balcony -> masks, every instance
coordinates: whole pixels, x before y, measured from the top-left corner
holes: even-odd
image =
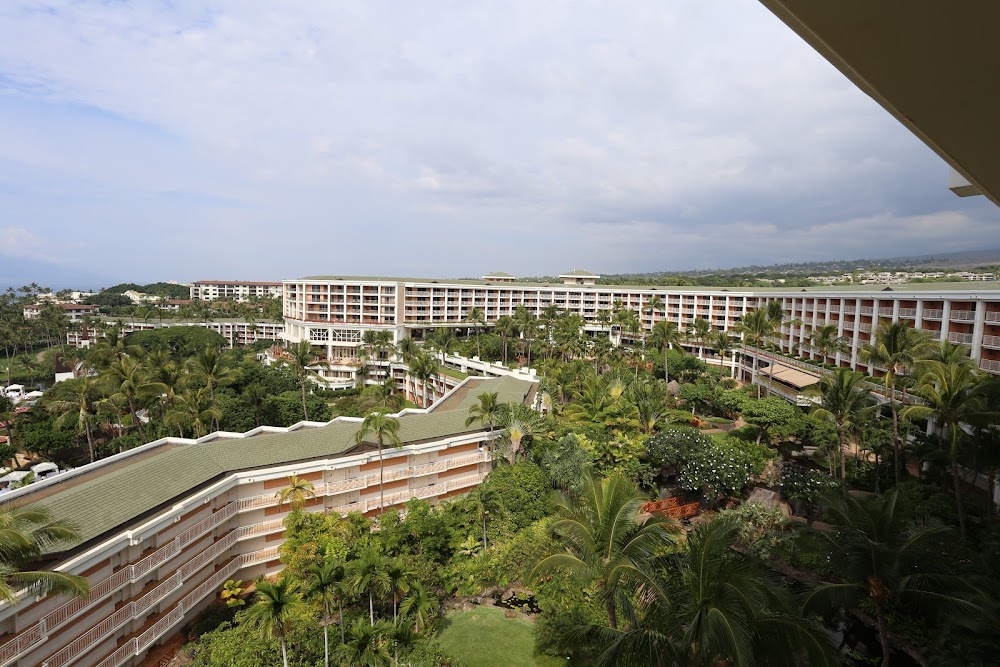
[[[943,311],[940,309],[924,309],[923,314],[923,319],[927,319],[938,320],[942,319],[943,315]]]
[[[948,340],[954,343],[971,344],[973,340],[973,334],[969,333],[951,332],[948,335]]]
[[[971,322],[975,320],[975,311],[965,310],[952,310],[949,316],[951,321]]]
[[[987,312],[985,315],[985,321],[993,323],[1000,323],[1000,311],[996,312]]]
[[[916,308],[899,308],[899,318],[915,319],[916,315]]]
[[[884,317],[893,317],[893,307],[880,307],[877,312],[879,316]]]
[[[859,310],[861,315],[870,315],[874,314],[874,308],[870,306],[862,306]]]
[[[991,373],[996,373],[1000,374],[1000,360],[980,359],[980,367],[981,369]]]
[[[996,349],[1000,349],[1000,336],[990,335],[983,335],[982,346]]]

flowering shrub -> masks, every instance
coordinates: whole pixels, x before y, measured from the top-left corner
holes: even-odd
[[[649,456],[660,467],[676,469],[679,475],[678,481],[681,487],[693,491],[704,491],[710,498],[742,491],[751,477],[760,474],[773,454],[767,447],[735,438],[728,438],[721,443],[695,429],[680,427],[665,430],[647,440],[646,445]]]
[[[812,504],[826,491],[836,488],[837,482],[827,474],[814,470],[810,470],[797,466],[786,466],[781,481],[782,492],[788,499],[800,499]]]

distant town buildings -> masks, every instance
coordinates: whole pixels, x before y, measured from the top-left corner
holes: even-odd
[[[860,271],[853,273],[845,273],[838,275],[810,276],[806,279],[825,285],[852,284],[866,285],[871,284],[902,284],[922,280],[938,280],[947,279],[957,281],[995,281],[997,276],[993,273],[955,272],[948,273],[942,272],[882,272]]]
[[[199,280],[193,282],[190,287],[190,298],[205,301],[227,300],[241,302],[280,297],[282,289],[282,282],[250,281],[231,281]]]

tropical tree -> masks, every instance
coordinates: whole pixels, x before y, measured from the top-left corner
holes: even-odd
[[[247,404],[254,412],[255,427],[259,427],[262,421],[261,414],[265,401],[268,396],[267,390],[261,383],[250,383],[244,387],[242,395]]]
[[[703,358],[704,346],[707,339],[712,330],[711,325],[707,319],[700,317],[696,317],[692,321],[688,332],[695,340],[698,344],[702,359]]]
[[[604,628],[597,633],[607,646],[597,665],[748,665],[761,664],[791,667],[804,664],[833,666],[840,663],[821,627],[802,616],[778,576],[761,559],[735,551],[741,526],[734,520],[718,519],[693,529],[687,536],[686,549],[664,555],[642,567],[629,568],[622,587],[634,595],[621,597],[628,621],[624,629]]]
[[[513,320],[516,328],[526,345],[526,361],[529,368],[531,363],[531,344],[538,331],[537,319],[534,313],[523,305],[519,305],[515,310]]]
[[[512,463],[516,463],[518,455],[524,446],[525,440],[533,436],[539,425],[539,415],[533,410],[519,403],[507,403],[500,406],[498,423],[503,429],[503,438],[509,446]]]
[[[873,411],[877,409],[871,396],[871,390],[863,386],[863,374],[844,368],[838,368],[833,374],[824,376],[821,381],[821,403],[813,408],[812,414],[835,424],[838,435],[838,445],[836,454],[840,467],[842,485],[846,485],[846,469],[844,451],[850,436],[858,433]]]
[[[189,423],[194,431],[195,438],[200,438],[210,425],[219,421],[222,417],[222,413],[209,394],[207,386],[196,389],[190,390],[178,397],[176,407],[166,414],[164,421],[168,426],[177,427],[183,438],[183,426]]]
[[[263,577],[258,578],[256,582],[256,601],[247,610],[247,621],[260,632],[264,638],[279,639],[284,667],[289,666],[286,638],[295,618],[306,610],[306,605],[301,596],[299,582],[286,575],[281,575],[273,582]]]
[[[501,405],[498,399],[498,392],[481,392],[477,398],[477,402],[473,403],[469,408],[467,417],[465,421],[465,426],[470,426],[477,423],[488,428],[490,434],[489,438],[492,447],[492,438],[493,430],[501,415]]]
[[[292,510],[297,510],[304,506],[308,500],[315,498],[314,486],[307,480],[299,477],[294,474],[288,477],[288,484],[275,494],[279,507],[287,503],[291,506]]]
[[[358,557],[348,563],[348,582],[353,591],[357,594],[367,594],[369,599],[370,624],[374,626],[374,599],[376,595],[381,596],[389,592],[390,583],[386,575],[385,563],[386,559],[374,546],[368,545],[359,552]]]
[[[664,311],[665,307],[662,298],[658,295],[654,295],[646,301],[646,313],[650,316],[651,320],[655,320],[654,315],[659,312]]]
[[[483,310],[477,306],[475,306],[468,311],[465,318],[466,321],[473,325],[475,334],[477,351],[477,357],[481,358],[480,335],[480,329],[485,326],[486,322],[485,316]]]
[[[47,403],[48,409],[57,415],[57,422],[61,423],[72,419],[76,421],[77,433],[86,437],[90,462],[95,462],[95,450],[91,423],[96,407],[96,403],[100,396],[97,380],[89,376],[84,376],[67,381],[59,386],[54,399]]]
[[[664,356],[664,383],[669,385],[668,351],[675,346],[680,348],[682,340],[682,335],[676,323],[667,321],[665,319],[658,322],[653,326],[650,338],[651,343],[662,349]]]
[[[494,328],[495,332],[501,337],[501,341],[503,354],[503,364],[507,364],[508,357],[507,353],[508,349],[508,339],[513,336],[516,330],[516,325],[511,317],[504,315],[497,318]]]
[[[162,386],[158,383],[150,380],[142,366],[132,357],[126,354],[109,363],[100,380],[114,393],[120,394],[125,400],[141,436],[145,439],[145,433],[142,421],[138,415],[139,401],[148,396],[162,394]]]
[[[988,415],[984,392],[988,387],[980,384],[977,370],[969,364],[947,364],[940,362],[930,362],[925,365],[916,392],[924,399],[924,405],[910,405],[902,412],[904,419],[933,419],[937,427],[943,434],[948,451],[954,485],[954,491],[962,540],[966,537],[966,519],[960,482],[961,474],[958,462],[961,441],[965,435],[964,425],[986,420],[995,421],[996,415]]]
[[[401,597],[410,591],[414,574],[412,570],[408,568],[406,562],[401,558],[397,557],[388,560],[385,565],[385,575],[388,586],[388,593],[392,601],[393,613],[393,624],[397,623],[398,619],[398,608]]]
[[[312,564],[307,571],[307,576],[305,582],[305,597],[317,600],[322,610],[322,618],[324,641],[324,667],[329,667],[329,649],[328,628],[335,604],[339,611],[341,635],[341,643],[345,643],[345,637],[341,590],[345,577],[346,572],[344,562],[330,559],[321,562]]]
[[[292,369],[296,376],[300,385],[304,422],[309,420],[306,400],[307,396],[306,386],[311,377],[319,377],[310,367],[321,363],[308,340],[303,340],[288,350]]]
[[[734,339],[726,331],[718,330],[709,335],[708,342],[709,346],[714,349],[724,363],[727,355],[733,352]]]
[[[775,322],[769,317],[766,309],[758,309],[746,313],[736,325],[735,330],[741,336],[746,344],[762,349],[776,332]],[[759,399],[761,392],[759,381],[756,395]]]
[[[410,587],[409,594],[403,600],[400,607],[400,614],[405,618],[413,618],[414,626],[418,633],[423,632],[431,618],[438,608],[438,599],[424,588],[419,582],[415,580]]]
[[[445,365],[445,356],[449,353],[454,350],[458,342],[454,330],[449,327],[444,327],[433,330],[428,339],[428,344],[440,353],[440,361],[441,365]]]
[[[377,443],[379,459],[380,512],[384,510],[384,468],[383,447],[386,440],[395,447],[402,446],[398,434],[400,424],[399,420],[381,412],[372,412],[365,417],[359,430],[355,435],[355,440],[358,445],[362,445],[366,437],[373,435]]]
[[[38,595],[53,591],[81,597],[89,593],[89,583],[85,578],[56,570],[36,571],[24,569],[28,564],[36,560],[48,549],[66,542],[79,539],[79,534],[75,527],[63,521],[53,519],[49,511],[36,506],[22,507],[8,505],[0,508],[0,601],[10,604],[17,603],[20,589],[27,588]]]
[[[901,475],[904,459],[900,440],[898,423],[899,409],[895,396],[895,392],[899,377],[908,374],[922,354],[928,351],[930,347],[929,340],[926,334],[910,327],[904,321],[896,322],[883,321],[877,328],[874,342],[864,344],[859,351],[859,358],[862,362],[885,368],[885,373],[882,379],[892,415],[892,440],[894,455],[894,469],[895,479],[898,484]]]
[[[429,407],[428,396],[428,389],[431,379],[436,376],[438,365],[435,359],[429,355],[419,351],[411,360],[409,374],[416,380],[421,381],[422,391],[422,407],[426,408]]]
[[[236,379],[238,373],[233,366],[230,357],[222,350],[212,347],[205,347],[191,358],[188,367],[192,379],[205,385],[214,401],[216,397],[215,392],[216,387],[229,383]]]
[[[955,596],[966,587],[960,578],[920,574],[917,565],[925,562],[927,548],[934,542],[946,537],[949,531],[940,523],[929,521],[918,523],[909,522],[898,506],[897,488],[878,499],[860,499],[847,494],[829,494],[823,499],[827,522],[832,526],[832,530],[812,532],[829,546],[833,553],[832,562],[836,563],[844,575],[844,581],[819,586],[805,600],[806,610],[829,608],[831,600],[852,603],[866,597],[873,606],[883,656],[882,667],[890,665],[890,650],[887,617],[891,607],[897,604],[915,605],[922,603],[942,611],[952,610],[975,611],[971,604]]]
[[[850,348],[849,342],[847,338],[838,334],[838,329],[837,325],[831,324],[824,324],[810,331],[809,337],[810,341],[808,347],[814,351],[820,356],[821,360],[825,362],[827,358],[839,353],[847,352]]]
[[[641,523],[638,518],[644,499],[633,482],[615,474],[605,479],[594,479],[587,472],[579,499],[560,493],[555,503],[558,518],[551,528],[560,540],[561,549],[544,557],[533,569],[532,578],[560,569],[566,569],[585,586],[592,587],[604,603],[611,629],[618,630],[618,610],[628,606],[625,583],[643,569],[653,557],[672,543],[674,526],[670,520],[660,515],[653,515]]]
[[[387,648],[389,634],[392,627],[384,623],[366,623],[361,619],[356,619],[351,627],[349,638],[345,643],[338,647],[336,654],[341,664],[347,667],[381,667],[391,665],[392,657]]]

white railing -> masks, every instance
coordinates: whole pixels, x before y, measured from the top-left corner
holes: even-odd
[[[1000,360],[980,359],[980,368],[989,372],[996,373],[1000,373]]]
[[[880,307],[877,312],[879,316],[890,317],[893,315],[893,307]]]
[[[870,315],[874,314],[874,308],[870,306],[863,306],[859,308],[860,314],[865,315]]]
[[[1000,336],[990,335],[984,335],[983,337],[982,344],[987,347],[1000,348]]]
[[[899,308],[899,317],[904,318],[915,318],[917,312],[916,308]]]
[[[870,332],[872,328],[872,325],[868,323],[862,323],[858,325],[858,329],[863,332]]]
[[[943,310],[939,309],[924,309],[923,314],[923,319],[941,319],[943,316]]]
[[[949,316],[951,320],[962,321],[975,321],[975,311],[963,310],[952,310]]]
[[[971,344],[973,340],[973,334],[969,333],[951,332],[948,335],[949,341],[955,343]]]
[[[1000,312],[988,312],[984,315],[987,322],[993,322],[995,323],[1000,322]]]

